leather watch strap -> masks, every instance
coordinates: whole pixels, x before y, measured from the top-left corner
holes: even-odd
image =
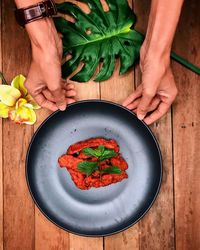
[[[45,0],[47,1],[40,2],[34,5],[29,6],[25,8],[16,9],[15,12],[16,19],[19,24],[24,27],[25,25],[26,24],[45,17],[49,17],[57,14],[56,6],[52,0]]]

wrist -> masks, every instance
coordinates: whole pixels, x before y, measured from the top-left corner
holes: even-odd
[[[15,1],[17,8],[25,8],[31,5],[36,4],[42,1],[43,0],[22,0],[24,1],[20,0],[15,0]]]
[[[53,46],[55,45],[57,39],[60,39],[56,30],[52,19],[47,17],[27,24],[26,23],[25,27],[29,36],[31,43],[33,49],[35,47],[42,50],[48,50]]]
[[[152,43],[148,44],[145,40],[141,48],[140,53],[140,59],[142,63],[143,61],[147,60],[151,59],[149,60],[160,61],[165,62],[166,65],[169,65],[170,63],[170,57],[171,47],[167,48],[162,46],[159,46],[159,43]]]

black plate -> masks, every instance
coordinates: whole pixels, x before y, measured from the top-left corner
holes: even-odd
[[[58,226],[66,230],[80,235],[89,236],[101,236],[113,234],[121,231],[129,227],[138,221],[149,210],[157,195],[160,187],[162,175],[162,165],[160,149],[156,140],[149,128],[132,113],[120,105],[105,101],[93,100],[80,102],[70,105],[65,112],[56,112],[44,121],[35,134],[30,145],[27,155],[26,168],[26,173],[29,190],[35,202],[46,217]],[[63,154],[70,145],[78,141],[87,139],[93,137],[103,137],[116,139],[120,146],[120,150],[129,164],[128,173],[129,177],[121,182],[97,189],[93,188],[89,190],[79,190],[72,181],[69,174],[65,168],[60,168],[57,162],[58,157]]]

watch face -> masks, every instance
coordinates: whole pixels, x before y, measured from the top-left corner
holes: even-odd
[[[33,18],[37,18],[41,16],[43,15],[41,14],[45,11],[45,7],[43,11],[42,10],[39,6],[33,6],[35,7],[31,7],[25,10],[24,9],[25,20],[28,21],[32,20]]]

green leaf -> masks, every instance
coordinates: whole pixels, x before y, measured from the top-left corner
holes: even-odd
[[[99,158],[104,153],[105,147],[101,145],[96,149],[88,148],[83,149],[82,152],[83,152],[87,155],[89,156],[93,156],[97,158]]]
[[[120,168],[117,166],[112,166],[110,167],[105,168],[107,169],[101,170],[102,171],[99,173],[103,174],[101,173],[115,174],[120,174],[122,172]]]
[[[98,170],[98,164],[97,162],[93,162],[83,161],[84,162],[80,162],[77,167],[80,172],[83,172],[87,174],[87,176],[91,175],[94,171]]]
[[[93,156],[96,157],[96,153],[94,149],[90,148],[86,148],[82,150],[83,153],[89,156]]]
[[[102,156],[105,150],[105,147],[102,145],[100,145],[95,151],[95,152],[98,156]]]
[[[116,157],[118,154],[112,149],[108,149],[106,148],[102,145],[100,145],[97,149],[87,148],[83,149],[82,152],[83,152],[87,155],[89,156],[93,156],[97,158],[101,161],[114,157]]]
[[[101,156],[99,157],[100,161],[103,161],[113,157],[116,157],[118,154],[112,149],[105,149],[105,150]]]
[[[81,0],[79,1],[88,4],[91,11],[88,15],[80,9],[77,5],[69,2],[65,2],[57,5],[58,12],[70,15],[75,18],[75,23],[68,21],[63,17],[55,17],[54,20],[57,30],[63,35],[63,53],[64,59],[67,54],[71,54],[72,58],[64,62],[62,68],[62,74],[64,78],[66,78],[77,69],[82,61],[84,64],[83,68],[70,79],[81,82],[88,82],[94,74],[100,62],[103,62],[99,72],[95,77],[95,81],[101,81],[106,80],[112,76],[115,66],[116,57],[119,57],[120,61],[120,74],[125,73],[133,64],[139,56],[140,47],[143,41],[143,36],[138,32],[132,29],[136,21],[136,17],[132,10],[129,6],[127,0],[106,0],[110,10],[104,13],[100,0]]]

